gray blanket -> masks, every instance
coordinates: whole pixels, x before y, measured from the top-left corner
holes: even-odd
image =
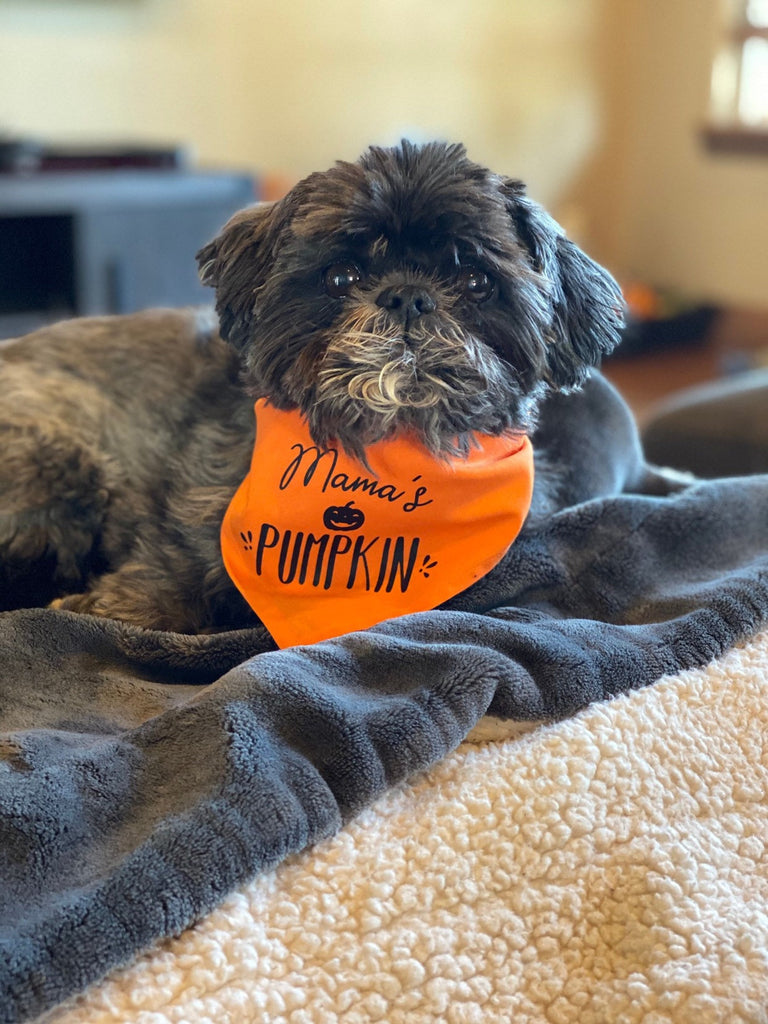
[[[384,790],[445,756],[485,713],[530,720],[564,717],[587,704],[657,680],[661,675],[704,664],[768,621],[768,476],[698,483],[667,497],[621,493],[622,464],[636,459],[638,451],[605,431],[589,446],[575,445],[568,417],[555,415],[540,443],[560,500],[551,514],[532,519],[501,564],[481,582],[438,611],[416,614],[316,646],[277,651],[263,627],[208,637],[145,632],[119,623],[42,608],[0,614],[0,1021],[31,1019],[159,938],[180,931],[249,877],[330,834]],[[612,472],[591,473],[596,463]]]

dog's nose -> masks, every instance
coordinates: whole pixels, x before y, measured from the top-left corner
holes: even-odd
[[[405,322],[435,311],[436,303],[434,299],[425,288],[415,285],[398,285],[385,288],[376,299],[376,304],[385,309]]]

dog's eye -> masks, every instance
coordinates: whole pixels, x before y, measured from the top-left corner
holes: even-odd
[[[481,302],[491,297],[495,288],[495,283],[492,277],[483,271],[475,267],[463,267],[458,271],[457,280],[458,286],[467,297],[476,302]]]
[[[342,297],[348,295],[355,284],[362,280],[362,272],[359,266],[351,261],[344,261],[333,264],[327,268],[324,274],[324,286],[327,294],[333,297]]]

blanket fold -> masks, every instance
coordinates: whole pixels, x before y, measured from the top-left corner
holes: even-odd
[[[143,631],[123,624],[44,608],[0,614],[0,1021],[11,1024],[30,1018],[93,981],[161,936],[179,932],[246,879],[330,834],[384,791],[445,757],[486,713],[525,720],[560,719],[591,703],[658,680],[662,675],[705,664],[768,621],[768,477],[698,483],[668,498],[626,494],[593,495],[528,524],[505,558],[484,580],[437,611],[412,614],[325,643],[277,651],[263,627],[215,636],[189,637]]]

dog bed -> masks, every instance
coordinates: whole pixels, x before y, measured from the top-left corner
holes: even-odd
[[[276,651],[263,627],[210,637],[164,634],[52,609],[13,610],[0,616],[0,1018],[13,1024],[50,1010],[149,948],[140,961],[55,1013],[74,1020],[196,1021],[447,1020],[680,1020],[752,1020],[765,978],[765,820],[764,689],[768,611],[768,476],[698,482],[669,497],[596,492],[583,501],[588,462],[563,466],[559,511],[525,528],[499,567],[449,605],[315,645]],[[537,724],[524,738],[479,739],[472,729],[489,718]],[[606,435],[582,457],[621,459]],[[555,461],[559,447],[556,430],[548,454]]]
[[[643,440],[646,451],[652,460],[706,477],[728,476],[768,472],[768,369],[745,372],[723,380],[684,390],[661,403],[644,429]]]

